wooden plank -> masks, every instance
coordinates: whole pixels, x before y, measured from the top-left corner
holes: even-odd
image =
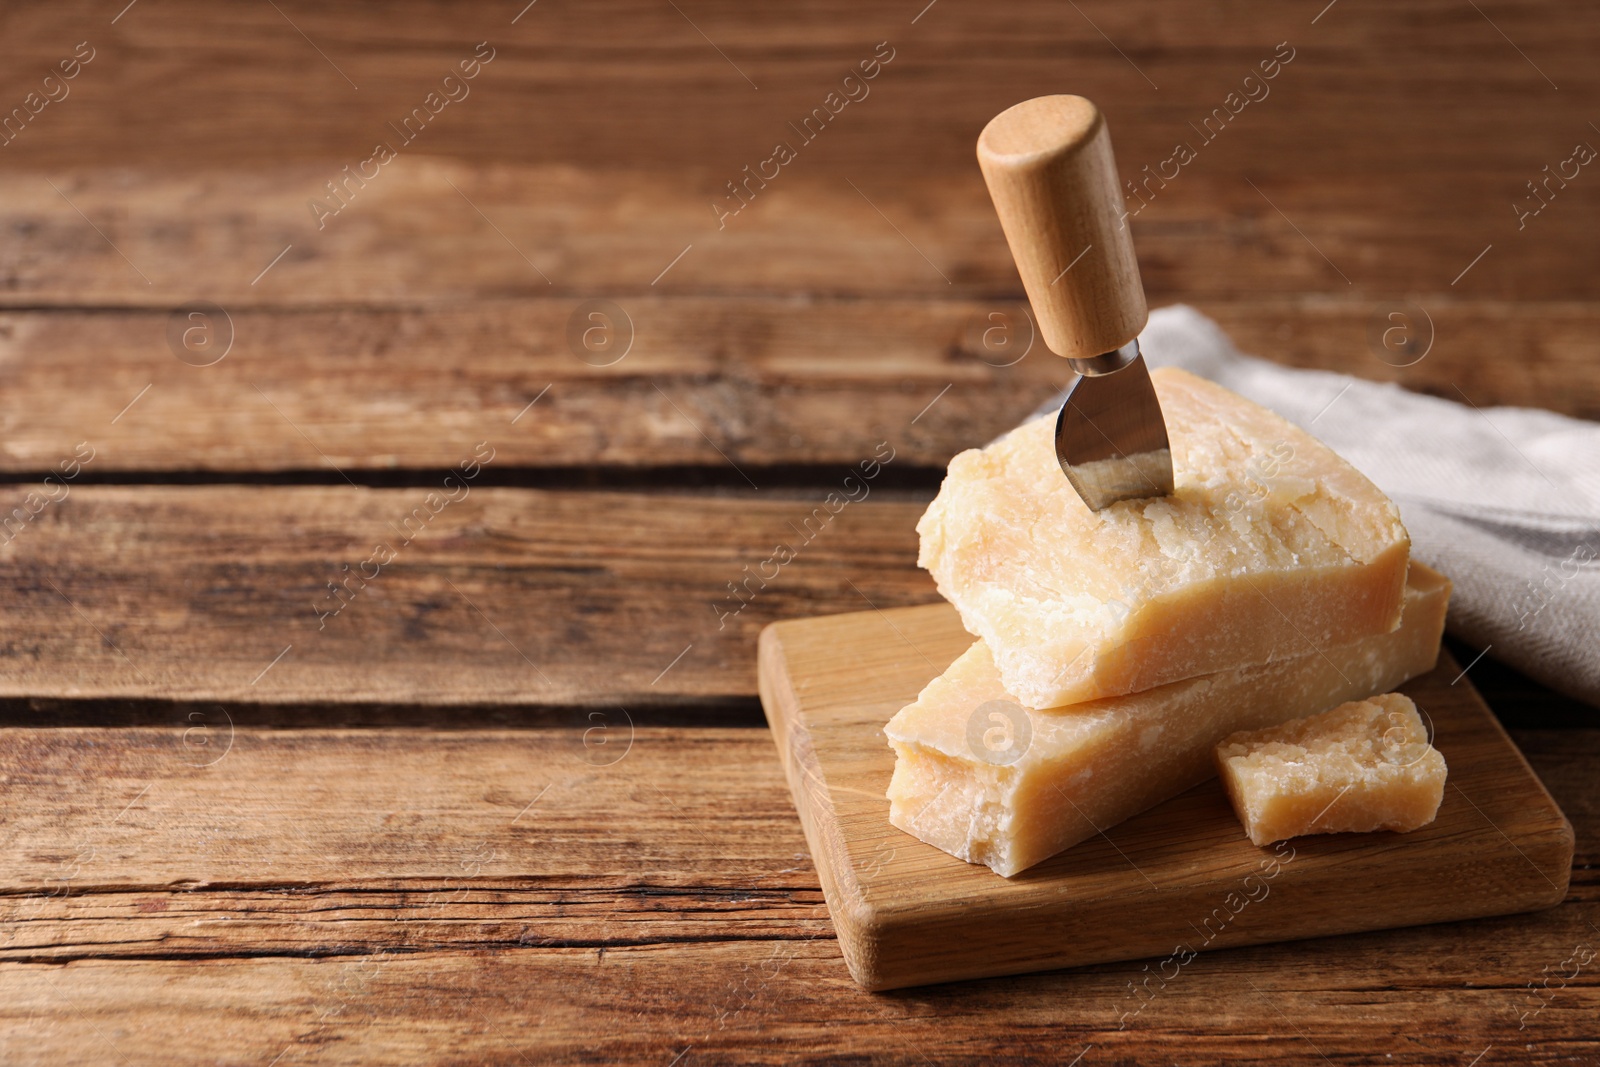
[[[529,873],[513,879],[466,876],[411,879],[404,889],[375,888],[357,875],[340,887],[255,887],[122,890],[53,886],[47,893],[0,900],[6,926],[0,962],[67,962],[85,959],[190,959],[266,955],[319,958],[400,953],[537,948],[606,948],[678,942],[833,940],[833,929],[791,812],[778,836],[792,835],[801,855],[788,866],[733,875],[725,868],[700,871],[692,883],[675,870],[670,881],[629,879],[622,854],[599,837],[591,842],[593,860],[604,855],[608,868],[554,878]]]
[[[0,625],[0,698],[30,699],[179,701],[178,717],[221,700],[251,723],[249,705],[372,705],[459,707],[458,721],[483,723],[490,707],[601,709],[614,718],[647,706],[720,703],[725,712],[753,712],[755,643],[760,627],[775,618],[932,600],[933,582],[915,567],[918,503],[874,497],[871,480],[842,481],[835,495],[750,491],[713,496],[562,492],[473,487],[469,477],[428,489],[79,486],[13,528],[0,554],[0,579],[11,592]],[[775,562],[780,543],[794,551],[788,563]]]
[[[1450,764],[1450,781],[1436,820],[1411,834],[1315,835],[1261,850],[1248,843],[1218,782],[1208,781],[1008,880],[926,845],[889,824],[886,792],[896,759],[882,740],[883,724],[972,643],[953,607],[938,605],[790,621],[774,625],[761,635],[761,695],[852,976],[866,988],[877,990],[1150,956],[1190,957],[1207,949],[1547,908],[1564,899],[1573,856],[1573,830],[1481,700],[1446,653],[1435,670],[1402,686],[1430,716],[1434,741]],[[1471,887],[1455,884],[1456,873],[1469,868],[1478,875]]]
[[[701,938],[817,935],[827,912],[770,734],[760,729],[626,727],[625,722],[552,730],[266,730],[186,717],[162,728],[0,729],[0,756],[14,794],[0,839],[0,921],[5,924],[4,958],[11,960],[129,954],[308,953],[525,941],[621,944],[644,937],[643,929]],[[1600,730],[1519,731],[1539,776],[1570,814],[1578,844],[1571,901],[1600,905],[1600,798],[1592,772]],[[624,927],[605,927],[612,914],[623,916]],[[685,776],[684,766],[717,770]]]
[[[1487,1046],[1520,1062],[1567,1062],[1600,1052],[1591,1024],[1600,996],[1588,966],[1564,987],[1555,979],[1577,946],[1600,947],[1600,885],[1592,869],[1600,837],[1593,770],[1600,730],[1522,732],[1542,777],[1573,813],[1581,853],[1569,903],[1542,913],[1203,954],[1163,980],[1139,962],[866,996],[850,982],[824,912],[769,734],[761,730],[642,730],[625,759],[601,768],[583,762],[580,731],[239,731],[223,759],[201,767],[176,727],[168,730],[2,730],[0,753],[13,789],[0,860],[5,939],[0,955],[0,1026],[9,1063],[62,1063],[113,1043],[117,1063],[413,1061],[440,1046],[474,1062],[668,1062],[692,1045],[680,1062],[780,1062],[801,1044],[820,1059],[905,1057],[908,1047],[930,1062],[988,1057],[1057,1064],[1093,1044],[1083,1063],[1161,1056],[1224,1062],[1467,1063]],[[518,819],[519,810],[546,780],[559,783]]]
[[[531,873],[511,879],[467,875],[371,880],[357,876],[338,886],[241,885],[224,888],[122,889],[56,883],[0,898],[0,916],[5,924],[0,963],[67,962],[89,959],[193,959],[273,955],[322,958],[420,952],[552,948],[617,948],[674,942],[834,940],[834,928],[791,811],[783,828],[774,823],[780,835],[792,833],[800,851],[785,868],[757,867],[742,875],[723,869],[701,873],[695,881],[631,878],[621,841],[608,848],[603,837],[591,842],[596,870],[551,878]],[[1557,923],[1535,921],[1536,912],[1501,928],[1524,931],[1510,953],[1520,959],[1547,951],[1542,933],[1600,916],[1600,879],[1578,869]],[[1442,924],[1435,936],[1445,942],[1468,936],[1461,924]],[[272,877],[264,864],[259,877]]]
[[[1036,337],[1023,305],[1011,300],[787,299],[625,296],[617,303],[633,326],[633,348],[614,364],[597,367],[573,352],[567,332],[579,299],[489,300],[437,308],[316,310],[246,309],[231,314],[235,349],[214,366],[194,367],[175,359],[166,338],[167,311],[0,312],[0,376],[8,401],[0,470],[37,474],[49,470],[85,439],[97,449],[89,477],[124,471],[348,471],[449,467],[492,430],[500,468],[654,467],[749,468],[795,465],[852,465],[898,426],[897,465],[941,469],[955,452],[1002,433],[1053,393],[1068,374]],[[1390,325],[1382,301],[1285,297],[1275,301],[1212,301],[1201,304],[1246,350],[1295,365],[1340,370],[1478,404],[1544,406],[1582,417],[1600,417],[1600,381],[1585,371],[1600,358],[1600,303],[1449,301],[1409,311],[1422,359],[1404,368],[1383,361],[1369,334]]]
[[[248,310],[232,315],[236,349],[213,367],[186,366],[168,349],[166,312],[13,312],[0,317],[0,373],[9,407],[0,468],[47,471],[84,439],[97,449],[89,472],[182,470],[369,470],[452,467],[483,439],[493,440],[496,468],[699,466],[730,470],[799,464],[853,466],[893,432],[897,468],[943,466],[955,451],[1001,433],[1054,393],[1069,376],[1064,364],[1034,344],[1031,319],[1015,301],[838,301],[625,297],[617,305],[632,324],[632,349],[611,364],[569,347],[568,328],[582,301],[539,297],[432,309],[314,311]]]
[[[1595,934],[1564,909],[1538,916],[1225,952],[1199,958],[1156,993],[1143,1012],[1119,1031],[1117,1022],[1145,971],[1128,965],[918,990],[914,995],[867,996],[850,983],[830,941],[737,942],[383,955],[325,960],[81,961],[67,965],[0,965],[0,1015],[12,1064],[51,1064],[82,1058],[86,1050],[126,1064],[293,1062],[327,1064],[409,1062],[446,1056],[473,1063],[789,1063],[800,1049],[821,1063],[864,1059],[934,1063],[995,1059],[1028,1064],[1178,1060],[1237,1063],[1465,1064],[1489,1050],[1482,1062],[1571,1064],[1600,1054],[1591,1024],[1600,996],[1584,978],[1557,990],[1536,1016],[1526,984],[1560,968],[1577,944],[1596,945]],[[1517,950],[1535,937],[1540,951]]]
[[[82,1],[6,12],[5,28],[16,57],[0,86],[16,102],[85,36],[99,51],[61,103],[48,106],[8,151],[49,166],[82,159],[169,164],[231,159],[250,165],[290,157],[355,162],[485,38],[498,50],[465,99],[446,107],[410,148],[487,159],[597,166],[699,165],[730,176],[757,161],[884,39],[896,50],[862,102],[850,105],[803,153],[797,166],[841,170],[967,166],[982,122],[1019,98],[1070,88],[1105,102],[1125,164],[1155,163],[1184,138],[1286,39],[1296,56],[1193,166],[1252,158],[1311,173],[1456,174],[1515,159],[1528,178],[1585,132],[1585,102],[1600,86],[1590,61],[1597,33],[1583,12],[1550,1],[1472,11],[1442,0],[1391,8],[1366,2],[1334,12],[1272,11],[1217,0],[1150,17],[1145,9],[1095,0],[1067,18],[1048,0],[1019,0],[998,13],[973,8],[814,0],[758,15],[729,0],[701,0],[680,12],[642,0],[626,0],[601,13],[578,5],[498,9],[412,0],[367,10],[292,2],[218,17],[195,0],[136,8],[119,17]],[[1449,196],[1451,188],[1418,180],[1434,196]]]
[[[630,727],[620,716],[576,730],[255,730],[215,717],[157,728],[0,729],[0,752],[12,786],[32,799],[7,811],[0,848],[0,890],[42,892],[62,899],[87,892],[267,886],[338,892],[358,887],[396,890],[436,901],[465,887],[510,889],[510,894],[592,892],[624,886],[674,888],[687,897],[698,887],[815,888],[775,756],[759,747],[764,730]],[[697,789],[685,789],[684,767],[716,768]]]
[[[976,167],[912,175],[840,177],[803,171],[773,186],[734,223],[720,229],[709,205],[724,180],[703,170],[597,172],[534,165],[477,166],[420,156],[400,159],[321,230],[305,205],[327,179],[327,167],[288,162],[250,170],[7,171],[0,175],[0,223],[13,237],[0,269],[0,307],[175,307],[206,299],[235,312],[260,306],[447,305],[463,299],[550,296],[617,299],[643,293],[860,295],[1013,299],[1021,295],[1017,275]],[[1452,196],[1437,196],[1427,176],[1417,183],[1336,181],[1318,174],[1279,176],[1253,190],[1243,174],[1197,173],[1131,221],[1144,282],[1154,302],[1325,293],[1372,300],[1457,298],[1593,300],[1584,235],[1600,217],[1600,207],[1577,195],[1550,205],[1551,225],[1518,229],[1506,195],[1521,184],[1513,175],[1474,170],[1450,175]],[[1497,247],[1452,286],[1488,243]]]
[[[1464,398],[1481,407],[1500,405],[1540,407],[1583,418],[1600,419],[1600,381],[1589,371],[1600,359],[1600,305],[1584,303],[1540,303],[1398,299],[1365,301],[1311,297],[1281,301],[1200,301],[1198,307],[1217,321],[1242,351],[1298,367],[1338,371],[1373,380],[1388,381],[1460,403]],[[1410,338],[1417,348],[1404,354],[1385,349],[1382,329],[1397,328],[1390,341]],[[1522,374],[1510,375],[1505,353],[1513,353]]]

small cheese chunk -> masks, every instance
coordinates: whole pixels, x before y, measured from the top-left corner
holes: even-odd
[[[1269,726],[1395,686],[1432,668],[1438,653],[1450,588],[1449,580],[1420,564],[1412,562],[1400,629],[1266,665],[1229,670],[1124,696],[1044,710],[1024,708],[1005,691],[986,643],[978,641],[886,724],[884,731],[898,758],[888,790],[891,824],[931,845],[1009,877],[1213,776],[1215,744],[1234,731]]]
[[[1258,846],[1301,835],[1333,832],[1387,830],[1408,832],[1433,822],[1442,799],[1447,770],[1443,755],[1433,748],[1414,702],[1403,694],[1391,693],[1346,703],[1322,713],[1261,730],[1235,733],[1216,746],[1216,759],[1221,778],[1251,841]]]
[[[1171,368],[1151,372],[1173,445],[1176,491],[1169,497],[1119,502],[1100,512],[1089,511],[1062,474],[1054,452],[1052,415],[1033,420],[983,449],[965,451],[953,459],[939,493],[919,523],[920,559],[969,631],[985,640],[1009,692],[1025,706],[1050,707],[1126,693],[1226,669],[1270,662],[1390,631],[1398,624],[1410,542],[1395,507],[1372,483],[1314,438],[1276,415],[1214,384]]]

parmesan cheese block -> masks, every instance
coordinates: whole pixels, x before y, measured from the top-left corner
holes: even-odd
[[[983,639],[1009,692],[1026,707],[1050,707],[1137,691],[1225,669],[1271,662],[1390,631],[1398,624],[1410,542],[1394,505],[1366,478],[1303,430],[1221,387],[1175,369],[1158,369],[1151,374],[1172,440],[1176,490],[1170,497],[1119,502],[1100,512],[1091,512],[1064,478],[1054,454],[1053,415],[1033,420],[987,447],[957,454],[936,498],[919,523],[920,565],[929,570],[969,631]]]
[[[1399,630],[1264,665],[1232,669],[1132,694],[1045,710],[1025,708],[1006,692],[985,641],[977,642],[886,724],[884,731],[898,758],[888,791],[891,824],[935,847],[1009,877],[1214,775],[1213,746],[1234,731],[1273,725],[1392,687],[1433,667],[1439,649],[1450,585],[1442,575],[1413,562]]]
[[[1266,729],[1233,734],[1216,747],[1216,760],[1222,781],[1251,841],[1258,846],[1297,836],[1318,833],[1385,830],[1408,832],[1433,822],[1441,802],[1448,768],[1442,755],[1432,745],[1414,702],[1402,694],[1390,693],[1340,705],[1325,712]]]

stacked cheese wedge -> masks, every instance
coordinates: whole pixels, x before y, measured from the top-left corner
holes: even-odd
[[[1062,476],[1054,454],[1052,415],[1036,419],[987,447],[956,455],[937,497],[919,524],[921,561],[978,641],[884,727],[898,760],[888,794],[893,825],[960,858],[1011,876],[1214,775],[1213,748],[1231,733],[1268,727],[1386,691],[1434,666],[1450,588],[1445,578],[1409,560],[1409,539],[1395,507],[1372,483],[1310,435],[1256,404],[1180,370],[1152,373],[1173,445],[1176,491],[1168,497],[1120,502],[1098,513],[1089,510]]]

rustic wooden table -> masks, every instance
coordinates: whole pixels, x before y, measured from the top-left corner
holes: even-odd
[[[1062,365],[1028,341],[1019,285],[971,155],[982,122],[1019,98],[1067,90],[1097,98],[1111,121],[1151,303],[1192,302],[1252,351],[1456,398],[1600,416],[1600,177],[1573,162],[1575,144],[1600,145],[1595,11],[1547,2],[1081,4],[812,1],[774,13],[719,2],[264,4],[99,0],[1,12],[0,281],[1,574],[0,1059],[9,1064],[1036,1062],[1600,1063],[1600,718],[1484,658],[1470,671],[1575,825],[1578,852],[1567,902],[1541,914],[1205,954],[1120,1029],[1139,963],[870,996],[848,979],[755,693],[755,635],[770,620],[932,600],[912,527],[950,455],[1003,429],[1062,383]],[[894,459],[775,576],[745,580],[882,441]]]

